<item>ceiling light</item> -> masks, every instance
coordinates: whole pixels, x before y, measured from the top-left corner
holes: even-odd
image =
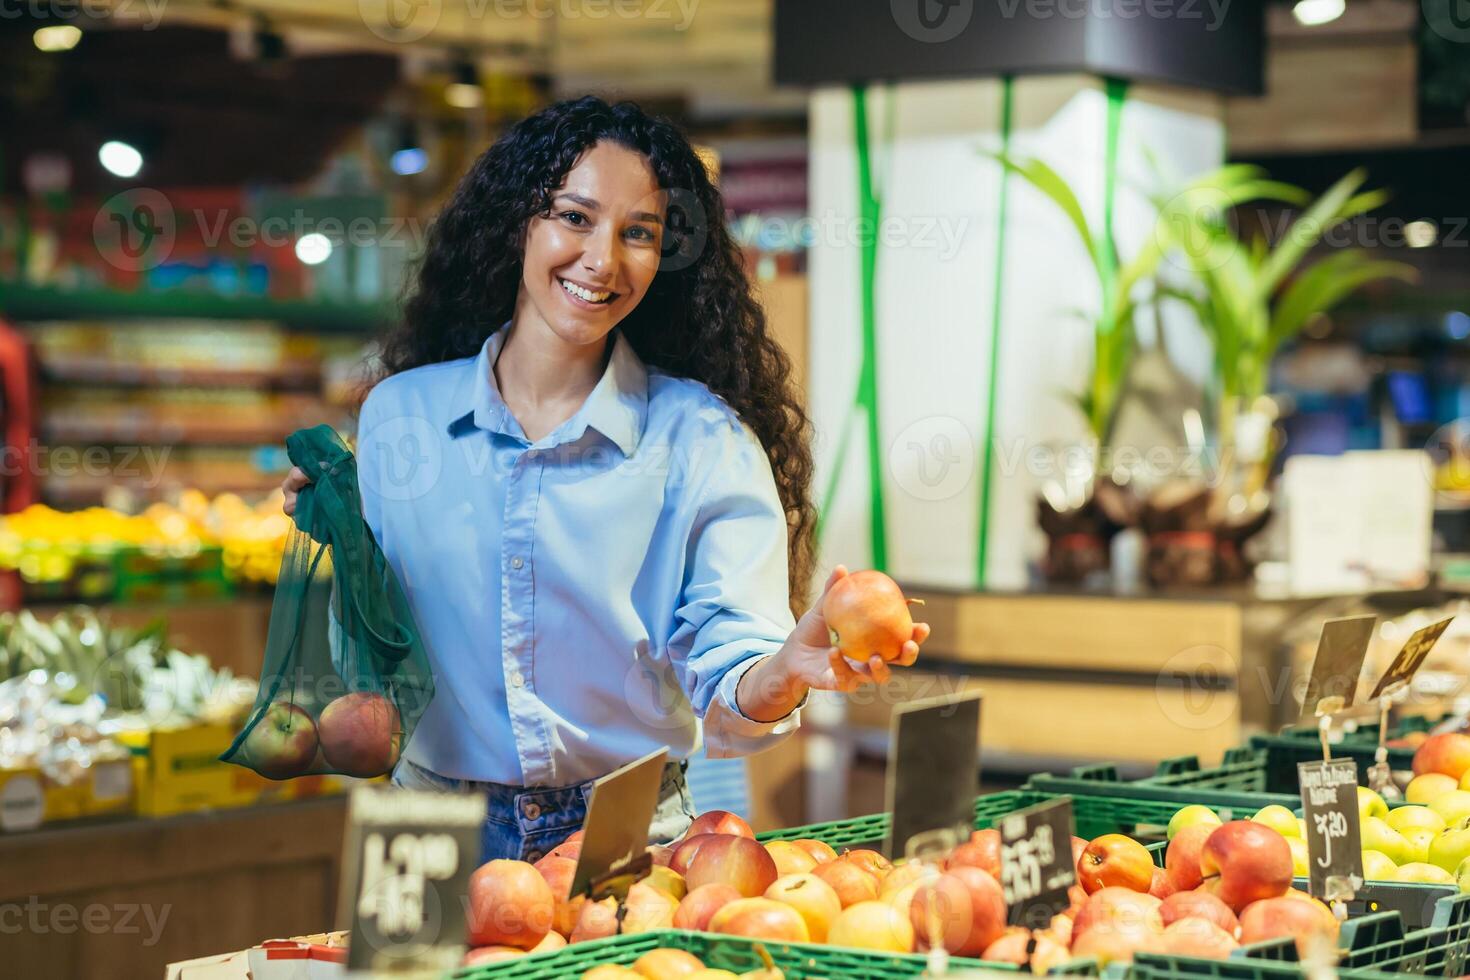
[[[1299,24],[1310,27],[1323,25],[1339,19],[1345,11],[1345,0],[1298,0],[1293,7],[1293,15]]]
[[[132,178],[140,172],[143,164],[143,157],[139,150],[128,143],[116,140],[111,140],[102,144],[98,152],[99,161],[107,171],[118,177],[125,178]]]
[[[332,250],[331,241],[323,234],[314,232],[304,235],[296,242],[295,253],[298,259],[306,265],[319,265],[330,257]]]
[[[68,51],[74,48],[79,42],[82,36],[82,31],[74,25],[52,25],[39,28],[33,33],[33,42],[38,50],[49,53]]]

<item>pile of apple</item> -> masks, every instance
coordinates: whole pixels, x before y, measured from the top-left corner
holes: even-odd
[[[1127,961],[1139,950],[1223,958],[1239,943],[1282,937],[1336,936],[1337,921],[1323,904],[1290,888],[1294,862],[1284,836],[1264,824],[1245,820],[1222,825],[1211,811],[1181,813],[1181,826],[1169,848],[1167,869],[1156,868],[1145,846],[1121,834],[1070,841],[1079,881],[1070,891],[1071,906],[1034,928],[1009,927],[1000,876],[1000,839],[997,830],[979,830],[949,854],[941,867],[890,862],[874,850],[859,848],[840,853],[818,840],[757,842],[747,823],[724,810],[704,813],[674,847],[652,849],[655,864],[648,875],[631,886],[625,902],[568,897],[581,840],[578,833],[536,863],[494,860],[477,870],[471,880],[468,924],[471,949],[465,964],[493,962],[596,938],[670,928],[706,931],[776,942],[813,942],[892,953],[923,951],[937,937],[952,954],[1027,965],[1037,974],[1074,957]],[[676,975],[643,971],[650,978]]]
[[[660,947],[649,951],[638,958],[631,967],[611,964],[597,966],[583,973],[580,980],[695,980],[784,980],[785,973],[768,965],[739,975],[727,970],[710,968],[690,952],[672,947]]]

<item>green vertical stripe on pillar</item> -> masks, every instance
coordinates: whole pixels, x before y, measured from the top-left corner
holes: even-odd
[[[866,90],[863,86],[853,86],[853,127],[858,176],[859,213],[863,228],[871,229],[871,233],[861,236],[860,251],[861,362],[853,403],[843,421],[833,465],[818,511],[816,534],[820,541],[835,502],[850,445],[855,415],[860,412],[865,416],[868,452],[871,553],[873,567],[884,571],[887,566],[886,522],[883,491],[876,366],[876,316],[875,289],[877,262],[878,226],[881,214],[881,198],[874,181],[868,128]],[[890,88],[885,121],[885,139],[891,150],[896,97]]]
[[[860,282],[861,298],[862,360],[858,386],[857,400],[864,410],[867,431],[870,501],[870,543],[874,568],[884,572],[887,567],[886,526],[883,495],[878,406],[875,293],[878,232],[881,206],[874,186],[868,128],[866,91],[863,86],[855,86],[853,104],[859,190],[861,266]]]
[[[976,587],[984,589],[987,579],[988,539],[990,520],[996,408],[999,377],[998,366],[1000,343],[1009,170],[1003,165],[1000,170],[997,209],[997,224],[993,286],[986,408],[981,447],[981,476],[976,567]],[[1014,87],[1012,76],[1001,78],[1001,113],[1000,126],[1001,154],[1009,159],[1013,116]]]
[[[1099,261],[1102,286],[1102,309],[1110,310],[1116,281],[1117,259],[1113,234],[1116,190],[1118,149],[1122,110],[1129,83],[1124,79],[1109,78],[1104,81],[1106,100],[1106,110],[1103,179],[1103,221],[1099,247]]]

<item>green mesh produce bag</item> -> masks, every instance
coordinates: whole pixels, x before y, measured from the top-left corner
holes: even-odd
[[[428,660],[404,592],[363,517],[354,457],[330,427],[323,425],[293,433],[286,442],[289,459],[313,479],[299,496],[273,602],[259,692],[246,723],[222,758],[276,780],[323,772],[370,778],[391,770],[433,694],[433,682]]]

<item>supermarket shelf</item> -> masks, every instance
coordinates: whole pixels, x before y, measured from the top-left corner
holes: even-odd
[[[321,372],[317,367],[263,370],[220,368],[171,368],[139,365],[80,364],[42,364],[43,379],[51,383],[132,386],[299,388],[315,389],[320,386]]]
[[[124,445],[180,445],[236,448],[283,444],[287,436],[301,426],[289,425],[274,429],[233,429],[226,427],[209,428],[202,424],[188,426],[136,425],[130,426],[101,423],[96,425],[54,424],[44,427],[43,440],[51,444]]]
[[[182,292],[129,292],[105,289],[73,290],[0,281],[0,314],[21,321],[90,318],[113,319],[209,319],[272,320],[326,332],[367,332],[387,324],[393,317],[392,303],[347,303],[210,295]]]

